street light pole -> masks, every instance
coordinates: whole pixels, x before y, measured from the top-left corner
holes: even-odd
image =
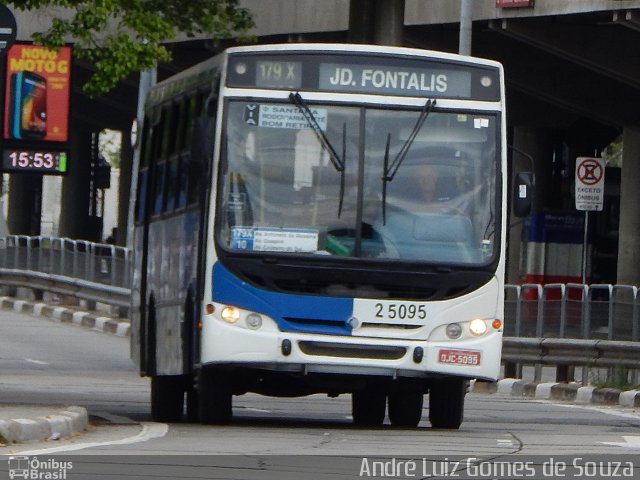
[[[472,27],[472,20],[473,0],[460,0],[460,21],[459,44],[459,54],[464,55],[471,55]]]

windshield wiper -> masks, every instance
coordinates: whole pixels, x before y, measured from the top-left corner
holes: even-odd
[[[313,131],[322,147],[328,152],[331,161],[336,171],[341,174],[338,213],[339,218],[342,210],[345,186],[345,170],[346,148],[346,123],[343,124],[342,141],[342,156],[339,156],[320,126],[315,116],[307,104],[298,92],[294,93],[292,91],[289,95],[289,99],[299,110],[303,115]]]
[[[404,160],[417,135],[420,131],[423,125],[436,103],[435,99],[428,99],[423,107],[417,120],[410,134],[391,164],[389,165],[390,134],[387,135],[384,160],[384,167],[382,181],[382,213],[383,225],[386,224],[386,203],[387,183],[392,181],[397,173],[400,166]]]

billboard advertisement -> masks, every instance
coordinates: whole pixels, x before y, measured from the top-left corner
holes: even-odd
[[[30,140],[64,142],[68,141],[68,128],[71,58],[71,47],[61,47],[59,51],[50,50],[42,46],[15,44],[8,50],[5,89],[4,138],[8,140]]]

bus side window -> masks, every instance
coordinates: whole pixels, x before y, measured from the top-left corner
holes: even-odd
[[[189,106],[188,99],[183,98],[179,104],[177,114],[177,122],[175,152],[181,152],[185,148],[187,137],[187,132],[190,118],[188,118],[189,110]]]
[[[170,156],[176,153],[179,146],[179,132],[180,110],[180,103],[175,102],[168,109],[169,119],[169,123],[167,126],[167,131],[166,136],[168,137],[167,156]]]
[[[146,203],[148,191],[148,177],[149,169],[139,170],[138,183],[136,203],[136,216],[135,218],[137,222],[144,222]]]
[[[199,200],[200,189],[209,173],[209,170],[212,160],[215,137],[215,98],[208,98],[207,109],[203,109],[202,114],[194,118],[191,131],[191,147],[189,161],[188,195],[187,200],[189,205]]]
[[[205,97],[204,93],[200,93],[194,95],[190,97],[188,101],[187,114],[187,125],[185,135],[185,145],[191,145],[193,138],[193,126],[195,119],[199,116],[203,109],[203,105]]]
[[[166,162],[162,162],[156,166],[155,179],[154,199],[152,215],[158,215],[162,213],[163,205],[163,197],[165,182]]]
[[[188,192],[190,167],[189,156],[188,154],[182,154],[179,159],[179,182],[176,208],[180,209],[186,207],[187,205]]]
[[[176,152],[180,155],[171,162],[176,164],[171,167],[170,181],[175,185],[175,209],[184,209],[188,204],[188,194],[191,165],[189,152],[193,120],[195,117],[198,103],[198,95],[193,95],[189,97],[183,97],[180,102],[178,112],[177,129]],[[172,178],[175,173],[175,179]]]
[[[172,113],[172,109],[169,107],[164,107],[162,113],[162,130],[160,154],[161,158],[166,159],[169,154],[170,154],[174,136],[174,124],[175,122]]]
[[[165,186],[164,212],[170,212],[174,210],[176,206],[176,198],[178,194],[179,180],[178,173],[179,175],[179,157],[175,156],[172,160],[166,163],[166,170],[165,175],[166,177]]]
[[[187,177],[186,181],[187,195],[187,205],[197,203],[199,199],[200,187],[202,183],[204,174],[207,155],[202,136],[206,127],[202,125],[203,121],[203,117],[197,117],[194,122],[194,126],[192,130],[192,139],[191,151],[186,155],[184,164],[187,168]]]
[[[138,222],[143,222],[144,220],[146,204],[147,204],[149,167],[152,149],[152,133],[151,118],[145,118],[142,136],[142,148],[140,160],[140,169],[138,175],[138,182],[136,194],[135,219]]]
[[[150,131],[150,141],[149,172],[150,176],[148,183],[150,191],[148,196],[149,202],[150,215],[156,215],[160,214],[162,207],[162,196],[164,185],[164,164],[160,164],[162,157],[161,157],[163,142],[163,133],[165,129],[166,118],[165,111],[158,108],[152,112],[152,121],[153,125]]]

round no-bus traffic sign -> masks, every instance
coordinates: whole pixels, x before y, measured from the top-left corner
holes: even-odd
[[[582,157],[576,158],[575,183],[575,201],[577,210],[596,211],[600,211],[603,209],[604,195],[604,185],[606,161],[600,158]]]

